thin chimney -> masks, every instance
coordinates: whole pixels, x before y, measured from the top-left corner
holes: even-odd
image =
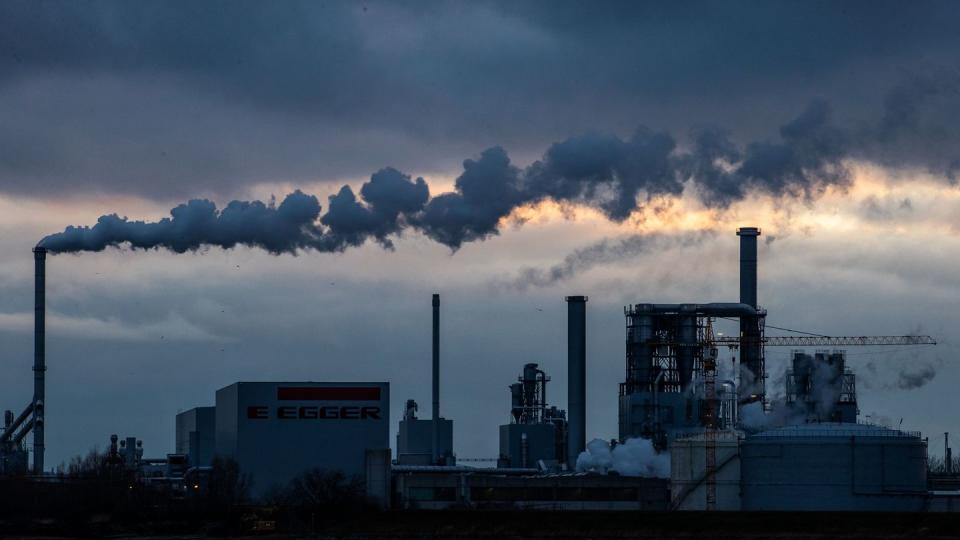
[[[42,247],[36,247],[33,251],[35,259],[35,320],[34,343],[34,370],[33,429],[33,449],[34,453],[33,470],[34,475],[41,475],[44,470],[44,453],[45,373],[46,369],[45,360],[45,261],[47,250]]]
[[[570,470],[574,470],[579,454],[585,450],[586,438],[585,419],[586,389],[586,330],[585,309],[587,300],[587,296],[567,296],[566,300],[568,305],[568,407],[569,411],[568,424],[567,463]]]
[[[439,394],[440,390],[439,379],[439,328],[440,306],[439,294],[433,294],[432,300],[433,312],[432,345],[432,460],[433,464],[439,464],[440,460],[439,449],[439,421],[440,417],[439,406]]]

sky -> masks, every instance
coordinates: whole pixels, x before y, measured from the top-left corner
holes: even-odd
[[[48,257],[47,464],[55,465],[108,441],[110,433],[141,438],[150,457],[172,452],[176,412],[212,403],[215,390],[239,380],[390,381],[393,431],[408,397],[430,409],[430,293],[442,294],[442,413],[455,421],[455,452],[465,458],[496,457],[498,425],[509,420],[509,388],[526,362],[538,362],[552,377],[547,398],[563,409],[566,401],[566,295],[588,295],[587,437],[615,438],[618,385],[624,374],[624,305],[646,302],[737,301],[738,226],[760,226],[759,298],[771,325],[830,335],[932,334],[937,347],[850,348],[849,359],[858,376],[861,418],[924,432],[937,455],[943,431],[957,432],[957,343],[960,234],[960,35],[955,31],[960,7],[954,2],[418,2],[9,2],[0,4],[0,407],[20,411],[32,397],[32,247],[41,241],[58,253]],[[769,390],[776,395],[789,351],[769,349]]]

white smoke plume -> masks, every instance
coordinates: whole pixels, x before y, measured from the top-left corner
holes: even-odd
[[[659,234],[642,235],[638,234],[624,236],[612,239],[606,238],[600,241],[577,249],[569,254],[560,262],[548,267],[540,268],[531,267],[520,270],[515,279],[508,283],[508,286],[518,290],[525,290],[532,287],[547,287],[562,281],[568,280],[597,266],[606,265],[632,259],[653,252],[661,252],[671,248],[697,245],[714,237],[715,233],[711,231],[703,231],[680,234],[675,236]]]
[[[609,443],[601,439],[594,439],[587,444],[587,449],[578,456],[576,466],[577,472],[593,472],[604,474],[615,472],[624,476],[631,476],[669,478],[670,474],[670,453],[657,453],[650,440],[638,438],[631,438],[611,449]]]

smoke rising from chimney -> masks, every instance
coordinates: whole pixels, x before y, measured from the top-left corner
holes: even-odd
[[[521,269],[515,279],[506,283],[505,286],[519,290],[525,290],[532,287],[547,287],[572,278],[595,267],[632,259],[647,253],[678,247],[687,247],[700,244],[716,235],[711,231],[681,233],[673,236],[660,234],[640,235],[630,235],[613,239],[608,238],[575,250],[567,255],[561,262],[545,268],[536,268],[532,267]]]

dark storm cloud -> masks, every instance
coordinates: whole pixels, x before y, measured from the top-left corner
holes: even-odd
[[[704,200],[708,205],[723,207],[743,198],[748,190],[755,189],[777,197],[788,196],[810,199],[829,185],[846,185],[849,181],[848,174],[842,164],[842,159],[849,156],[848,134],[831,123],[829,106],[824,100],[813,100],[800,115],[780,128],[780,141],[766,141],[751,143],[743,153],[728,139],[724,132],[716,129],[705,130],[696,135],[694,151],[688,160],[691,174],[704,193]]]
[[[664,145],[691,126],[721,124],[746,155],[743,178],[717,174],[703,185],[723,203],[737,198],[743,181],[779,191],[808,189],[807,170],[833,165],[820,143],[833,137],[825,112],[785,129],[782,140],[763,140],[813,96],[823,96],[837,114],[836,124],[858,132],[850,151],[888,164],[929,167],[953,175],[959,170],[956,77],[950,70],[960,39],[954,27],[960,7],[955,3],[756,2],[616,3],[495,2],[434,4],[281,2],[55,2],[10,1],[0,4],[0,174],[2,191],[45,195],[91,191],[121,192],[165,199],[208,193],[230,196],[264,179],[310,180],[363,175],[388,163],[402,170],[433,171],[455,168],[458,158],[500,144],[525,164],[548,142],[581,132],[629,133],[641,122],[656,129],[618,142],[603,134],[588,137],[616,163],[610,170],[581,168],[542,188],[551,196],[604,197],[603,211],[618,220],[631,208],[634,195],[676,190],[675,178],[662,173]],[[448,215],[475,210],[464,200],[447,200],[433,210]],[[598,179],[605,175],[622,177],[616,185]]]
[[[956,67],[946,68],[939,67],[909,74],[886,94],[883,105],[883,115],[874,131],[867,131],[862,142],[865,158],[881,163],[895,166],[903,164],[923,167],[937,174],[945,175],[950,181],[955,183],[960,169],[960,153],[956,150],[960,139],[960,72]]]

